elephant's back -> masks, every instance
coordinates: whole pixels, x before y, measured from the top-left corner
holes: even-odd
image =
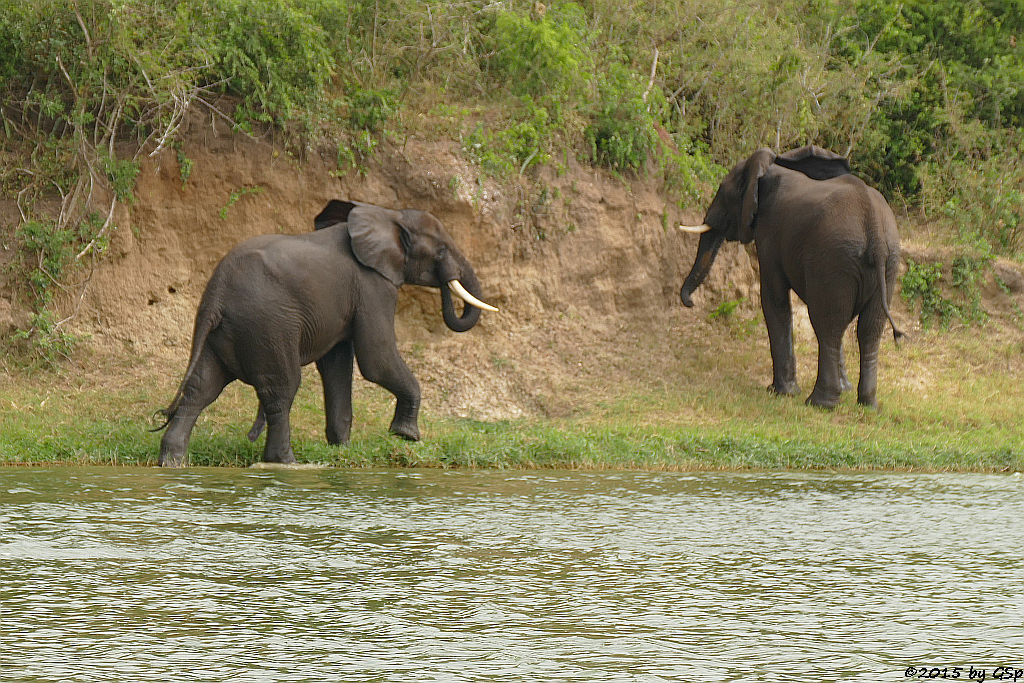
[[[232,338],[248,335],[273,337],[283,344],[296,344],[294,351],[306,361],[309,354],[315,357],[344,333],[352,314],[355,271],[351,261],[336,249],[321,243],[323,239],[306,239],[317,234],[305,235],[262,235],[242,242],[222,259],[212,277],[205,296],[220,301],[223,312],[222,331]]]
[[[288,288],[296,285],[313,286],[318,279],[323,285],[338,284],[330,281],[345,270],[346,259],[342,258],[339,250],[334,244],[325,244],[319,232],[300,235],[262,235],[250,238],[240,243],[224,256],[211,278],[211,284],[217,281],[241,291],[257,287],[268,287],[276,285],[281,288]]]

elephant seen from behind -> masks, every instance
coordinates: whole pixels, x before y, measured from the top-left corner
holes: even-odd
[[[474,271],[437,218],[421,210],[393,210],[359,202],[331,200],[314,220],[315,232],[296,235],[262,235],[236,245],[217,265],[198,306],[188,367],[170,406],[162,412],[166,419],[158,463],[163,466],[180,466],[186,461],[189,436],[200,413],[219,396],[225,386],[236,379],[255,387],[261,408],[249,436],[254,440],[266,423],[267,431],[263,460],[288,464],[295,460],[290,444],[290,409],[300,382],[301,366],[315,362],[323,383],[327,441],[334,445],[348,442],[352,418],[351,390],[355,358],[364,377],[393,393],[397,402],[390,432],[413,441],[419,439],[418,418],[421,392],[417,381],[399,354],[394,327],[398,288],[405,283],[441,289],[443,320],[452,331],[467,331],[477,323],[483,310],[498,310],[480,300],[481,288]],[[451,292],[466,302],[461,314],[456,311]]]
[[[680,226],[681,231],[701,233],[695,261],[679,293],[685,306],[692,306],[691,294],[704,281],[723,241],[755,242],[759,265],[761,303],[769,338],[774,376],[769,391],[789,395],[799,392],[793,346],[790,289],[805,302],[818,345],[818,377],[806,403],[825,408],[836,407],[842,391],[851,388],[843,363],[842,338],[849,324],[856,317],[860,360],[858,403],[877,408],[877,365],[880,342],[887,320],[896,340],[901,336],[888,310],[899,266],[899,238],[894,214],[880,193],[852,174],[846,158],[810,144],[777,156],[771,149],[761,148],[733,168],[722,181],[701,226]]]

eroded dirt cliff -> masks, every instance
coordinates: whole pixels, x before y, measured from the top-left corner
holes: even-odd
[[[214,265],[238,241],[262,233],[311,231],[313,218],[331,198],[347,198],[391,207],[428,209],[442,221],[478,271],[486,299],[501,308],[465,335],[449,332],[440,318],[440,296],[433,290],[405,286],[400,297],[397,328],[403,353],[422,383],[425,405],[438,414],[494,419],[532,415],[566,416],[597,400],[687,381],[677,375],[682,363],[706,363],[723,344],[754,348],[752,363],[729,367],[731,372],[748,374],[752,384],[766,384],[771,375],[766,336],[758,321],[756,261],[742,246],[726,244],[690,310],[680,304],[677,292],[694,256],[697,239],[674,230],[679,221],[700,222],[703,206],[682,213],[646,180],[614,177],[568,160],[563,174],[545,170],[540,177],[500,185],[485,178],[463,158],[456,142],[409,139],[402,147],[386,146],[364,172],[336,173],[333,150],[308,150],[300,162],[268,142],[234,135],[213,123],[194,121],[181,151],[193,164],[184,181],[176,152],[166,151],[143,162],[133,202],[118,209],[107,255],[92,274],[71,327],[100,358],[129,357],[134,376],[158,375],[178,379],[186,366],[196,305]],[[708,318],[711,311],[728,301],[739,301],[737,317],[749,319],[742,333]],[[813,333],[798,307],[796,338],[813,348]],[[60,304],[66,312],[78,307],[80,289],[70,289]],[[895,314],[902,328],[914,330],[913,319],[897,301]],[[814,353],[799,358],[805,384],[813,373]],[[1021,297],[1019,283],[1016,292],[992,291],[990,296]]]

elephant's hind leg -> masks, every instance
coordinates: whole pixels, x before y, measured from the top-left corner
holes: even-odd
[[[351,399],[353,372],[353,349],[351,341],[344,341],[339,343],[315,363],[322,378],[326,418],[326,436],[328,443],[333,445],[344,444],[349,441],[352,419],[352,404]]]
[[[179,467],[185,463],[190,436],[200,413],[218,397],[226,385],[234,379],[225,369],[216,357],[207,349],[203,349],[196,367],[183,388],[182,396],[162,438],[158,462],[160,466]]]
[[[873,408],[877,408],[877,367],[880,344],[886,321],[885,314],[880,303],[873,302],[858,316],[857,331],[860,353],[860,375],[858,385],[858,403]]]
[[[853,387],[847,375],[845,357],[841,338],[839,352],[839,358],[840,388],[841,392],[845,392],[850,391]]]
[[[296,462],[290,443],[290,411],[301,380],[301,374],[296,363],[295,369],[280,377],[275,376],[271,381],[261,382],[256,388],[257,394],[266,414],[267,433],[263,457],[264,462],[271,462],[287,464]]]
[[[842,341],[843,335],[852,317],[840,306],[831,302],[816,302],[808,305],[809,316],[818,342],[818,368],[816,381],[812,392],[806,400],[806,404],[828,409],[836,407],[839,403],[845,377],[844,363],[842,357]]]

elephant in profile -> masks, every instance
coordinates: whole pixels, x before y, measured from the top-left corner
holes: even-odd
[[[267,435],[263,457],[266,462],[292,463],[295,459],[290,444],[289,412],[300,382],[301,366],[315,362],[323,383],[327,441],[334,445],[348,442],[352,418],[351,395],[354,357],[364,377],[390,391],[398,400],[389,431],[408,440],[419,440],[420,386],[398,352],[394,327],[398,289],[404,283],[440,288],[443,320],[452,331],[467,331],[478,322],[482,310],[498,310],[479,299],[481,287],[474,271],[437,218],[422,210],[392,210],[359,202],[331,200],[314,220],[315,232],[297,235],[265,235],[251,238],[234,247],[217,265],[198,306],[188,367],[170,406],[161,412],[166,419],[159,457],[160,466],[181,466],[186,459],[189,436],[200,413],[219,396],[225,386],[236,379],[255,387],[261,408],[249,436],[254,440],[266,423]],[[460,315],[456,310],[451,292],[466,302]]]
[[[762,308],[768,332],[774,377],[768,390],[789,396],[798,392],[792,334],[791,289],[805,302],[818,345],[818,377],[806,403],[825,408],[836,407],[842,391],[852,388],[845,372],[842,351],[843,334],[855,317],[860,355],[858,403],[877,408],[877,363],[881,337],[888,319],[896,341],[902,336],[888,311],[899,264],[899,239],[894,214],[880,193],[852,174],[846,158],[812,145],[778,155],[768,148],[759,149],[732,169],[722,181],[701,226],[679,226],[682,231],[701,233],[695,261],[679,293],[685,306],[692,306],[691,294],[704,281],[723,241],[755,242],[759,265]]]

